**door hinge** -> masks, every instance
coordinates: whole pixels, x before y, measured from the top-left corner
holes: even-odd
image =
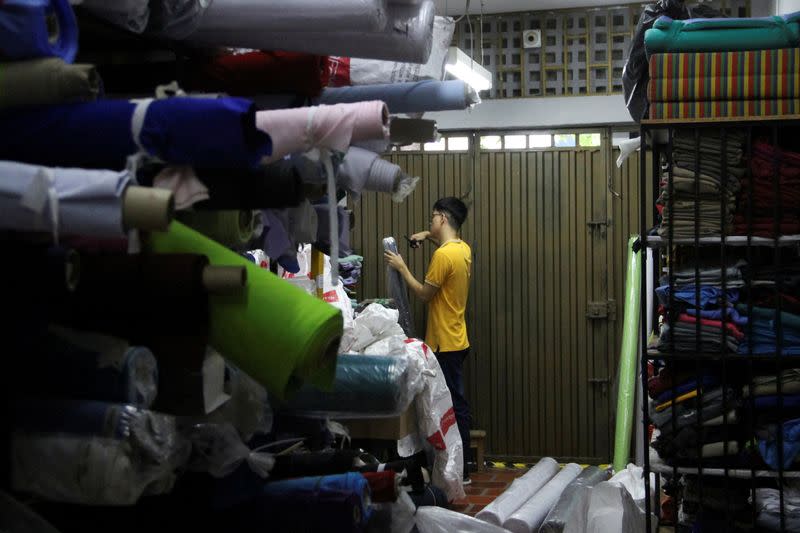
[[[587,221],[586,224],[589,228],[593,229],[598,228],[604,226],[609,226],[610,224],[608,220],[594,220],[590,221]]]
[[[594,301],[588,302],[586,314],[587,318],[592,319],[601,319],[616,320],[616,304],[615,300],[608,300],[604,301]]]

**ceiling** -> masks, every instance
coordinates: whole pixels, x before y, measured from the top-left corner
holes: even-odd
[[[629,0],[482,0],[470,0],[470,14],[477,14],[481,13],[481,2],[483,6],[483,14],[528,11],[538,11],[554,9],[583,8],[619,5],[633,3],[643,3]],[[435,0],[437,13],[457,16],[463,14],[466,6],[466,0]]]

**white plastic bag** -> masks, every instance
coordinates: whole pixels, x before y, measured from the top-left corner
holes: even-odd
[[[635,503],[630,493],[623,486],[606,482],[597,485],[591,492],[589,507],[587,514],[587,533],[639,533],[645,530],[645,515]]]
[[[393,335],[379,340],[367,347],[364,351],[364,355],[394,355],[405,354],[405,343],[406,337],[403,333],[399,335]]]
[[[416,514],[416,524],[420,533],[449,533],[453,532],[466,533],[509,533],[506,529],[474,518],[460,513],[439,507],[433,506],[427,506],[423,507],[419,507]]]
[[[406,343],[406,354],[422,363],[425,382],[422,391],[416,396],[415,403],[417,418],[417,437],[406,438],[398,443],[398,452],[413,449],[414,445],[424,441],[426,447],[432,447],[434,452],[434,463],[432,475],[432,484],[446,492],[449,501],[453,501],[464,497],[463,482],[463,446],[456,422],[451,395],[434,352],[420,340],[410,338]]]

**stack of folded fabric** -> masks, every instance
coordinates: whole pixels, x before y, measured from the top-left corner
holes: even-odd
[[[751,530],[753,521],[752,508],[749,501],[750,491],[750,486],[748,481],[705,477],[701,480],[696,476],[684,476],[681,481],[682,488],[681,499],[681,504],[678,511],[680,525],[693,526],[693,531],[710,531],[715,528],[723,528],[720,530],[730,530],[732,525],[734,531]]]
[[[358,255],[350,255],[339,260],[339,267],[340,277],[344,286],[351,289],[359,282],[362,270],[363,257]]]
[[[755,236],[774,237],[777,230],[778,235],[796,234],[800,233],[800,153],[787,151],[763,141],[756,141],[753,145],[750,165],[752,174],[742,183],[737,211],[734,222],[734,230],[736,234],[751,234]]]
[[[739,354],[767,355],[779,353],[791,356],[800,355],[800,315],[784,312],[778,314],[777,310],[759,307],[752,307],[748,312],[748,305],[740,303],[736,306],[740,314],[752,313],[748,316],[750,324],[745,329],[745,335],[738,347]],[[778,334],[778,323],[780,319],[780,338]]]
[[[650,343],[650,348],[662,352],[681,351],[711,353],[720,353],[723,349],[723,342],[727,350],[736,353],[744,336],[742,328],[748,321],[732,305],[739,301],[739,290],[729,286],[737,287],[743,285],[739,262],[735,265],[726,269],[726,291],[721,290],[721,269],[707,268],[700,268],[701,285],[699,287],[693,283],[696,271],[693,267],[677,270],[675,274],[675,286],[669,286],[669,279],[661,279],[662,285],[655,290],[660,303],[662,314],[670,320],[663,320],[659,335]],[[679,280],[682,280],[688,284],[680,284]]]
[[[746,172],[742,162],[744,135],[738,131],[729,131],[724,141],[717,132],[702,132],[697,139],[693,132],[677,130],[673,140],[672,171],[664,171],[661,181],[661,193],[656,206],[663,218],[658,233],[663,237],[669,237],[671,226],[673,238],[695,238],[696,222],[699,220],[698,237],[720,236],[728,231],[733,221],[737,193],[740,189],[740,180]],[[723,209],[725,213],[724,219],[720,216]]]
[[[692,390],[657,406],[651,411],[650,420],[659,429],[659,434],[652,446],[665,462],[681,466],[691,466],[702,462],[703,466],[712,467],[727,459],[743,454],[745,450],[745,434],[737,424],[739,419],[736,410],[739,404],[738,393],[732,389],[713,385],[715,378],[708,376],[704,376],[697,380],[687,383],[687,387],[694,387]]]
[[[755,493],[755,504],[757,513],[756,520],[756,526],[764,531],[782,531],[781,514],[784,518],[784,531],[800,531],[800,486],[795,480],[786,482],[781,491],[773,488],[756,488]],[[783,499],[783,509],[781,501],[781,492]]]
[[[668,17],[660,17],[645,35],[645,46],[650,57],[648,93],[651,119],[667,119],[780,116],[800,112],[800,33],[798,28],[799,12],[787,16],[744,19],[707,19],[673,20]]]

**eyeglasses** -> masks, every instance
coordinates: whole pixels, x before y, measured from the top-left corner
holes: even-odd
[[[435,218],[435,217],[440,216],[444,217],[445,215],[442,213],[433,213],[430,218],[430,221],[432,224]]]

